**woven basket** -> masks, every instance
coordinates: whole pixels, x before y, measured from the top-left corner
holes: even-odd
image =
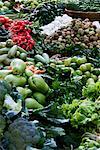
[[[65,14],[67,14],[72,17],[75,18],[79,18],[86,19],[87,18],[91,20],[92,21],[100,21],[100,12],[89,12],[77,11],[69,10],[65,9]]]

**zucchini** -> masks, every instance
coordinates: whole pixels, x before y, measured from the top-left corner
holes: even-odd
[[[0,55],[0,63],[4,62],[5,60],[6,59],[7,59],[8,54],[2,54],[4,55]]]
[[[11,48],[3,47],[5,48],[1,48],[0,51],[0,55],[5,54],[7,54],[10,49]]]
[[[35,60],[41,62],[45,64],[47,64],[47,62],[44,57],[38,54],[34,56]]]
[[[14,45],[10,50],[8,53],[8,57],[10,58],[14,58],[16,56],[17,52],[17,45]]]
[[[44,59],[45,59],[48,64],[50,61],[49,55],[47,53],[43,53],[42,55]]]
[[[18,46],[17,49],[18,51],[22,53],[26,53],[27,55],[27,51],[26,51],[22,48]]]

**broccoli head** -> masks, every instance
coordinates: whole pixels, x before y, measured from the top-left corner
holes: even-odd
[[[39,132],[35,125],[27,120],[28,119],[23,118],[19,118],[17,119],[11,124],[10,124],[7,133],[6,131],[4,136],[6,140],[7,140],[9,144],[8,145],[8,149],[11,150],[25,150],[27,146],[31,146],[36,147],[36,146],[40,141],[41,143],[41,140],[43,136],[41,133],[42,132]]]

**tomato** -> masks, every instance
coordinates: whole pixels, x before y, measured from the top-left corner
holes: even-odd
[[[5,18],[1,18],[0,16],[0,23],[4,24],[6,22]]]

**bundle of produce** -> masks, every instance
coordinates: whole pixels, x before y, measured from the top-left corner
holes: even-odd
[[[44,137],[43,133],[39,130],[38,129],[33,122],[27,121],[29,120],[22,117],[21,118],[22,114],[22,108],[23,108],[21,96],[18,92],[15,87],[13,89],[12,86],[5,81],[4,80],[0,80],[0,149],[11,149],[15,148],[16,150],[20,148],[23,150],[28,146],[32,146],[37,147],[37,145],[41,147],[43,145],[44,141]],[[24,133],[24,140],[22,139]],[[16,139],[15,137],[16,134]]]
[[[66,101],[70,103],[74,98],[82,98],[84,95],[85,99],[87,97],[94,99],[98,98],[99,94],[99,89],[96,85],[100,86],[99,85],[100,83],[99,81],[98,83],[99,79],[100,70],[99,68],[95,68],[93,64],[89,62],[88,61],[85,56],[81,57],[77,56],[79,57],[74,56],[74,57],[65,58],[58,60],[53,58],[52,56],[52,60],[51,58],[48,66],[46,69],[48,73],[53,79],[50,86],[54,90],[52,94],[52,99],[54,99],[60,102],[61,103],[66,102]],[[97,82],[96,84],[94,83],[93,86],[89,85],[86,86],[86,82],[90,81],[92,80],[95,82]],[[55,94],[57,94],[56,98],[55,95]],[[89,88],[90,86],[92,87],[91,88]],[[39,63],[35,64],[38,65],[38,64]],[[83,88],[83,93],[82,91]],[[83,87],[84,85],[84,89]]]
[[[91,101],[91,100],[86,99],[84,100],[72,100],[74,101],[70,104],[63,104],[62,107],[63,112],[66,117],[66,118],[70,118],[70,121],[73,127],[74,126],[76,128],[78,128],[80,125],[80,127],[84,127],[85,130],[85,125],[88,125],[90,122],[91,124],[90,126],[89,124],[90,129],[87,130],[90,131],[88,130],[92,131],[91,130],[92,123],[93,124],[95,128],[95,125],[98,129],[99,127],[99,118],[100,120],[98,108],[98,103],[96,102]]]
[[[7,144],[7,149],[13,149],[17,150],[19,149],[23,150],[28,148],[27,147],[33,146],[34,147],[39,147],[37,146],[41,147],[43,145],[44,139],[43,133],[39,130],[38,129],[35,124],[35,123],[28,121],[29,120],[22,117],[19,118],[14,120],[14,122],[9,125],[8,129],[9,130],[5,132],[4,137],[5,140],[8,141]]]
[[[0,16],[0,25],[7,30],[8,30],[12,22],[13,22],[11,18],[10,20],[9,18],[4,16]]]
[[[96,28],[96,26],[92,24],[93,23],[88,20],[90,19],[86,19],[83,21],[80,19],[74,19],[71,24],[70,26],[66,27],[63,28],[57,31],[53,34],[50,36],[46,36],[45,40],[44,41],[45,46],[47,50],[50,50],[50,48],[58,52],[63,51],[65,51],[71,47],[73,47],[73,48],[79,45],[80,46],[87,49],[90,48],[90,49],[95,48],[100,48],[100,29],[98,28]]]
[[[32,109],[43,108],[43,104],[44,106],[46,103],[46,96],[48,92],[49,88],[48,84],[45,81],[40,75],[45,73],[45,70],[41,70],[37,67],[34,66],[34,62],[24,62],[23,60],[16,58],[11,61],[10,65],[11,66],[5,67],[1,70],[0,71],[0,79],[5,80],[13,86],[17,87],[18,92],[22,95],[22,97],[25,102],[26,106],[28,109]],[[8,102],[7,100],[5,105],[9,105],[9,100]]]
[[[9,35],[11,39],[12,39],[14,43],[26,50],[29,51],[27,50],[32,50],[33,46],[35,45],[35,41],[33,40],[31,35],[32,31],[30,27],[32,24],[32,23],[27,20],[21,21],[23,20],[16,20],[14,21],[6,17],[0,16],[0,22],[2,26],[4,29],[9,31],[10,32]]]
[[[51,22],[53,21],[56,16],[59,16],[64,13],[64,12],[66,5],[66,4],[59,2],[56,3],[55,1],[51,1],[49,2],[45,2],[41,3],[35,8],[31,11],[32,13],[27,17],[30,18],[31,22],[32,20],[37,21],[39,21],[39,23],[41,26],[46,25]]]
[[[10,39],[9,39],[5,42],[0,42],[0,67],[2,67],[6,65],[7,66],[9,66],[11,62],[14,58],[20,58],[24,60],[28,59],[27,58],[27,52],[22,48],[16,45],[14,45],[13,41]]]
[[[11,31],[11,37],[14,43],[28,51],[28,50],[32,50],[33,46],[35,45],[35,41],[32,39],[31,32],[32,32],[31,29],[28,29],[27,26],[29,27],[31,24],[29,21],[25,20],[23,21],[13,21],[13,23],[12,23],[10,28],[9,29],[10,33]]]

